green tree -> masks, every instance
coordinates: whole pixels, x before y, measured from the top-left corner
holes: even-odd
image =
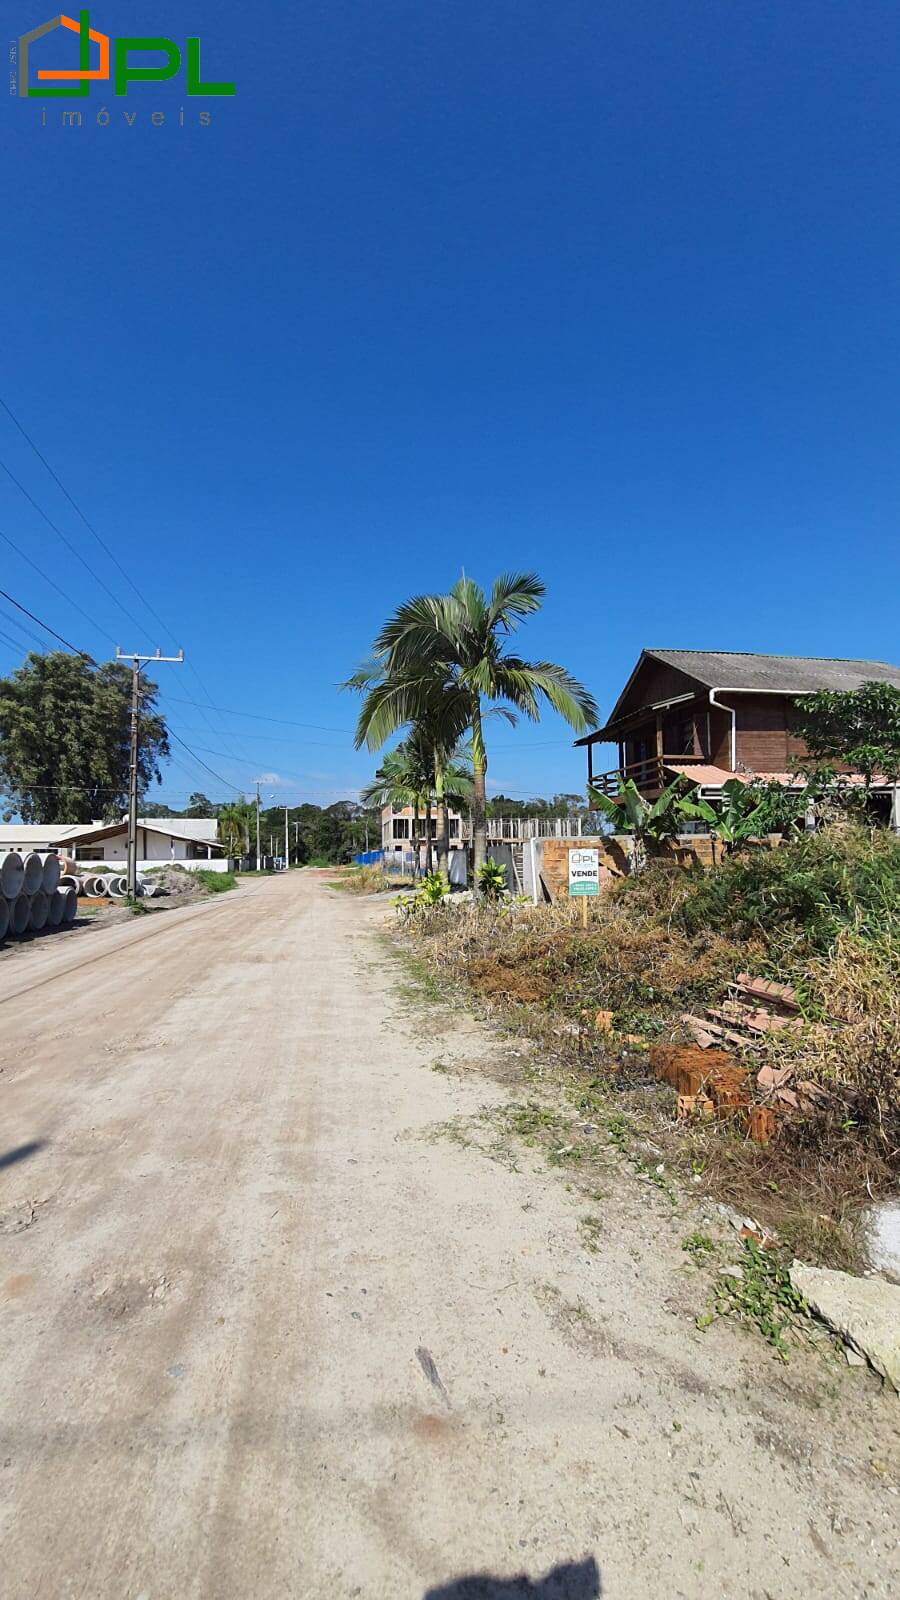
[[[425,672],[392,670],[384,659],[375,659],[358,671],[346,686],[364,692],[365,697],[358,721],[355,742],[357,749],[365,743],[370,750],[379,749],[394,732],[407,725],[424,753],[425,763],[431,771],[437,818],[436,843],[439,870],[446,874],[449,854],[449,800],[446,781],[447,766],[460,759],[460,742],[468,727],[469,700],[449,673],[436,671],[430,665]],[[428,834],[429,872],[431,863],[430,820]]]
[[[819,785],[810,782],[801,792],[786,789],[778,783],[746,783],[736,777],[723,783],[721,798],[711,801],[691,796],[683,798],[679,803],[682,815],[707,822],[712,833],[724,844],[726,853],[731,853],[750,840],[771,833],[788,834],[804,825],[808,808],[819,792]]]
[[[111,819],[124,812],[128,795],[131,677],[129,668],[112,662],[95,667],[85,658],[54,651],[44,655],[31,653],[20,668],[0,682],[0,789],[5,797],[5,816],[20,815],[25,823],[88,823],[97,818]],[[161,781],[159,762],[170,754],[165,720],[156,711],[157,685],[142,678],[138,791],[141,798],[153,780]]]
[[[217,817],[221,808],[213,803],[202,792],[195,792],[189,798],[189,803],[182,815],[187,818],[197,818],[212,819]]]
[[[425,813],[426,871],[431,872],[431,812],[438,779],[435,764],[435,747],[428,729],[416,723],[407,739],[385,756],[373,782],[362,791],[362,802],[378,807],[389,805],[397,809],[412,806],[414,813],[414,840],[419,838],[419,815]],[[440,804],[446,808],[449,802],[460,806],[469,802],[473,788],[471,769],[465,751],[455,750],[440,754]],[[445,841],[443,861],[438,856],[441,870],[446,870],[446,845]],[[446,819],[443,828],[446,840]]]
[[[422,595],[402,604],[381,630],[374,647],[376,659],[384,665],[387,677],[402,681],[444,685],[461,696],[471,737],[473,770],[473,829],[476,874],[486,859],[486,787],[487,757],[483,725],[490,714],[516,721],[510,705],[532,720],[538,720],[543,698],[580,733],[597,722],[597,707],[589,692],[562,667],[547,661],[529,662],[505,649],[507,639],[523,619],[540,608],[546,589],[534,574],[509,574],[496,579],[489,596],[472,580],[463,576],[448,595]]]
[[[241,796],[239,800],[222,804],[217,808],[219,820],[218,830],[220,842],[225,845],[227,856],[238,859],[249,856],[251,852],[251,839],[255,825],[255,805]]]
[[[646,863],[647,850],[677,835],[679,819],[700,814],[696,807],[683,796],[684,778],[679,778],[671,784],[651,803],[640,792],[632,779],[625,780],[620,776],[619,794],[614,798],[594,789],[588,790],[593,805],[607,817],[614,833],[631,834],[634,840],[631,870],[640,872]]]
[[[863,775],[867,791],[876,775],[894,782],[900,781],[900,688],[886,682],[866,681],[860,688],[850,691],[824,691],[797,699],[794,716],[794,727],[815,763],[840,763]]]

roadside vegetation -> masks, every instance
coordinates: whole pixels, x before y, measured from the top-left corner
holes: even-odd
[[[234,872],[221,872],[199,869],[192,874],[204,887],[211,894],[218,894],[232,890],[237,887],[237,880]]]
[[[398,882],[397,878],[389,878],[380,865],[356,865],[336,870],[330,886],[344,893],[361,896],[383,893],[397,888]]]
[[[644,870],[604,891],[585,932],[572,902],[534,906],[499,900],[426,908],[404,921],[402,937],[433,974],[480,997],[512,1027],[539,1041],[546,1051],[542,1082],[632,1153],[648,1133],[666,1152],[666,1169],[776,1229],[786,1245],[812,1258],[847,1267],[859,1261],[852,1222],[861,1205],[892,1187],[900,1170],[900,839],[846,819],[819,832],[790,839],[780,849],[748,848],[711,869],[678,867],[651,858]],[[795,1079],[812,1079],[825,1093],[803,1116],[784,1115],[774,1142],[762,1148],[727,1123],[676,1123],[674,1092],[656,1083],[647,1058],[649,1045],[688,1038],[682,1016],[721,1001],[739,972],[794,984],[802,1008],[794,1026],[764,1037],[748,1056],[754,1066],[793,1067]],[[570,1144],[556,1128],[556,1148]]]

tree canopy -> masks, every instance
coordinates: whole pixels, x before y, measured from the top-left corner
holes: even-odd
[[[52,652],[28,655],[21,667],[0,682],[0,788],[5,818],[18,814],[24,821],[44,824],[81,823],[118,817],[127,805],[129,781],[131,674],[128,668],[115,662],[94,666],[84,657]],[[159,762],[170,754],[165,720],[156,712],[157,685],[142,678],[138,791],[141,798],[154,780],[161,781]]]
[[[534,573],[508,573],[497,578],[488,594],[470,578],[463,575],[448,594],[419,595],[401,604],[383,626],[373,645],[373,664],[354,675],[348,686],[362,690],[366,696],[357,730],[356,743],[378,748],[394,730],[406,722],[425,731],[432,717],[446,725],[440,742],[448,751],[466,729],[470,737],[473,780],[472,815],[476,874],[486,859],[486,770],[485,721],[493,715],[515,723],[517,712],[537,722],[543,700],[580,732],[596,723],[598,712],[592,695],[563,667],[549,661],[528,661],[508,649],[509,638],[523,620],[540,610],[546,587]],[[438,760],[436,792],[441,793],[441,764]]]
[[[801,697],[797,702],[794,725],[815,763],[837,762],[863,774],[868,784],[877,775],[893,781],[900,779],[900,689],[889,683],[870,680],[854,691],[825,691]]]

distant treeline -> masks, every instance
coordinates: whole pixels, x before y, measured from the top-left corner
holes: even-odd
[[[320,861],[331,863],[345,862],[367,848],[378,848],[381,841],[380,815],[353,801],[343,799],[325,808],[309,803],[287,807],[287,817],[291,864]],[[229,853],[238,857],[256,854],[256,801],[243,799],[236,802],[214,802],[201,792],[190,796],[189,805],[180,812],[165,805],[143,802],[140,813],[149,818],[216,818],[219,823],[219,837],[228,845]],[[285,807],[260,808],[260,846],[263,854],[283,857],[285,849]]]

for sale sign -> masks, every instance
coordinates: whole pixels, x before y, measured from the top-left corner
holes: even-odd
[[[599,892],[599,853],[597,849],[570,849],[569,854],[569,896],[597,896]]]

